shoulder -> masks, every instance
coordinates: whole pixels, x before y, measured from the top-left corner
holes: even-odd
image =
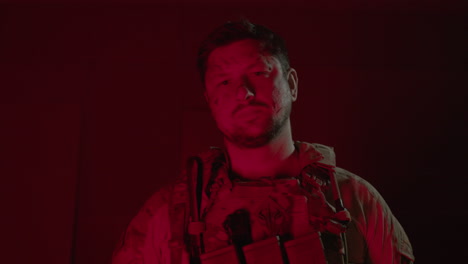
[[[159,208],[169,203],[172,191],[174,190],[175,186],[175,184],[168,184],[161,187],[152,193],[152,194],[146,201],[143,207],[148,213],[152,213],[156,212]]]
[[[410,260],[414,260],[414,257],[411,244],[403,228],[380,193],[366,180],[342,168],[335,168],[335,174],[340,190],[345,208],[350,212],[353,222],[365,238],[368,244],[370,257],[374,259],[378,259],[384,248],[389,247],[388,252],[396,252],[392,254],[399,254]]]
[[[169,226],[168,211],[168,207],[170,196],[170,187],[166,186],[156,191],[149,197],[141,208],[128,224],[113,252],[112,264],[123,264],[146,261],[158,263],[154,255],[151,251],[155,244],[155,242],[167,240],[169,234],[167,231]]]
[[[338,183],[341,191],[349,192],[356,195],[361,198],[376,199],[383,199],[382,197],[375,187],[367,181],[361,177],[351,172],[339,167],[335,167],[335,176]]]
[[[357,175],[342,168],[336,167],[335,170],[335,177],[338,184],[344,205],[361,227],[363,230],[369,223],[369,216],[373,214],[380,214],[386,218],[392,218],[393,216],[391,210],[382,196],[374,186],[364,179]]]

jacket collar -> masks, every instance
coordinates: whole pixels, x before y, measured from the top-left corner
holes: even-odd
[[[310,143],[298,141],[294,141],[294,145],[298,154],[301,169],[312,163],[321,161],[320,162],[332,166],[336,166],[336,161],[335,154],[333,148],[328,146],[316,143]],[[210,151],[204,155],[202,153],[202,159],[207,160],[211,160],[211,162],[219,162],[223,164],[228,172],[231,168],[230,162],[229,160],[229,156],[226,149],[216,147],[212,147]]]

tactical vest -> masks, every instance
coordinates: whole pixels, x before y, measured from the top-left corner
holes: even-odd
[[[322,232],[328,220],[335,213],[335,209],[326,202],[325,194],[331,192],[336,185],[333,181],[333,166],[319,162],[324,156],[320,156],[302,169],[299,177],[269,180],[247,181],[232,178],[226,165],[226,154],[220,149],[212,150],[210,158],[192,157],[187,167],[186,178],[177,183],[172,195],[170,208],[171,228],[171,264],[180,264],[183,250],[190,252],[191,263],[214,264],[220,263],[229,264],[280,263],[297,264],[308,263],[325,264],[327,258],[332,263],[345,263],[343,236]],[[343,211],[341,201],[337,201],[336,208]],[[190,195],[183,195],[187,190]]]

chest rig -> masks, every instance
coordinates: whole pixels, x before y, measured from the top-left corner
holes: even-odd
[[[190,199],[174,199],[170,207],[171,227],[171,264],[181,264],[180,256],[183,249],[190,253],[190,263],[213,264],[260,264],[264,263],[279,264],[325,264],[329,258],[330,247],[334,255],[330,258],[337,260],[328,263],[345,263],[344,235],[322,235],[329,221],[335,213],[344,210],[339,195],[333,173],[333,166],[318,162],[322,157],[311,161],[296,178],[269,179],[254,181],[243,181],[230,176],[224,153],[219,150],[209,164],[209,168],[203,168],[207,163],[198,157],[193,157],[188,160],[186,184]],[[325,196],[326,192],[332,192],[335,203],[335,208],[326,202]],[[173,196],[179,196],[174,191]],[[324,244],[329,246],[324,250]]]

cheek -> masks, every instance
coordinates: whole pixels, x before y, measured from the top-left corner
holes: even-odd
[[[226,97],[226,89],[212,89],[214,90],[210,91],[209,96],[211,103],[211,104],[215,105],[222,104]]]
[[[281,102],[281,94],[278,90],[274,90],[272,96],[272,101],[274,109],[277,110],[280,108],[281,108],[282,103]]]
[[[289,94],[286,86],[281,86],[279,87],[273,91],[272,96],[272,98],[275,110],[279,111],[280,110],[285,107],[291,99],[291,95]]]
[[[208,100],[209,104],[212,109],[216,107],[221,103],[220,100],[220,94],[217,92],[213,91],[211,92],[210,92],[208,96]]]
[[[226,88],[225,90],[221,90],[213,93],[211,95],[211,105],[214,107],[228,108],[232,106],[232,105],[235,100],[235,94],[231,91]]]
[[[221,121],[225,119],[229,113],[228,109],[228,105],[226,101],[220,96],[218,94],[218,96],[211,98],[210,105],[211,110],[216,120]]]

